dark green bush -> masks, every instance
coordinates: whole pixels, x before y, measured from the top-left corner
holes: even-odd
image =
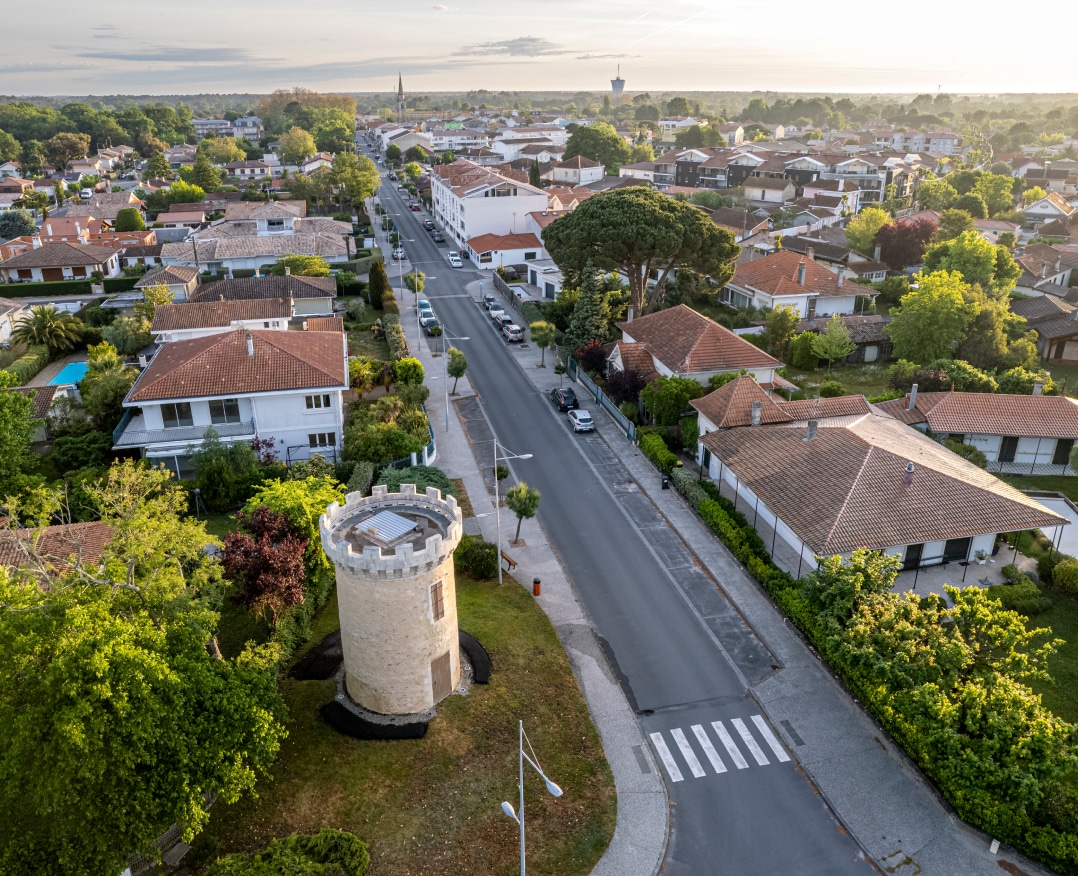
[[[823,380],[819,388],[819,393],[822,398],[830,398],[839,397],[845,395],[846,391],[842,384],[838,381],[833,379]]]
[[[662,436],[655,433],[647,433],[640,437],[640,447],[645,456],[655,464],[663,474],[670,474],[677,461],[676,455],[669,450]]]
[[[1054,570],[1058,564],[1068,557],[1055,550],[1050,553],[1041,555],[1037,561],[1037,571],[1041,582],[1046,585],[1052,585]]]
[[[57,438],[54,443],[51,459],[60,471],[66,472],[87,467],[94,467],[102,465],[110,455],[113,443],[111,434],[98,431],[91,431],[79,436],[66,436]]]
[[[25,385],[44,368],[50,360],[48,347],[35,345],[27,348],[27,352],[12,363],[5,370],[15,375],[20,385]]]
[[[390,492],[399,492],[401,484],[414,484],[421,495],[428,487],[434,487],[440,490],[443,495],[455,495],[455,488],[446,474],[438,467],[418,465],[402,469],[385,468],[375,481],[375,485],[386,485]]]
[[[1067,557],[1056,565],[1051,574],[1052,586],[1068,594],[1078,594],[1078,559]]]
[[[454,553],[454,567],[457,572],[468,575],[479,580],[488,580],[498,577],[499,553],[496,545],[472,536],[463,536]]]
[[[1019,574],[1014,583],[992,586],[986,589],[993,598],[999,599],[1004,608],[1026,615],[1038,614],[1048,610],[1052,604],[1051,599],[1043,595],[1039,588],[1026,576]]]
[[[234,853],[218,859],[207,869],[207,876],[364,876],[371,861],[366,846],[352,833],[326,828],[313,835],[296,834],[273,840],[264,851],[253,853]]]

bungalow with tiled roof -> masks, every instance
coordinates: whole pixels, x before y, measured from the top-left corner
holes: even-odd
[[[1037,333],[1037,347],[1042,359],[1046,361],[1078,361],[1078,310],[1070,303],[1051,295],[1012,299],[1010,306],[1012,312],[1026,320],[1028,328]]]
[[[739,424],[701,436],[700,447],[708,453],[706,471],[753,524],[779,566],[798,576],[816,566],[816,556],[847,555],[859,548],[881,551],[901,559],[905,570],[944,563],[972,562],[979,551],[991,552],[997,533],[1061,526],[1069,521],[898,420],[870,411],[814,418],[806,407],[787,421],[765,422],[761,411],[760,425]]]
[[[61,387],[50,384],[42,386],[30,386],[14,387],[9,390],[32,399],[32,405],[30,412],[31,418],[37,421],[33,438],[34,443],[49,440],[51,433],[46,418],[59,391],[62,397],[68,397],[73,394],[74,387]]]
[[[552,165],[547,176],[552,182],[572,187],[579,186],[584,186],[602,179],[605,173],[605,169],[601,163],[579,155]]]
[[[850,340],[857,345],[855,351],[842,360],[851,364],[872,363],[889,359],[893,351],[893,341],[885,329],[891,320],[891,316],[877,315],[853,315],[840,317],[850,336]],[[826,331],[830,318],[820,318],[809,320],[800,320],[796,330],[798,334],[808,331],[821,334]]]
[[[292,305],[288,298],[221,299],[159,305],[155,310],[151,330],[159,343],[169,343],[224,333],[237,329],[258,329],[268,331],[287,331],[292,313]]]
[[[144,217],[144,202],[139,199],[131,192],[104,192],[94,194],[89,201],[74,203],[67,210],[66,217],[91,217],[114,222],[120,210],[128,208],[134,208]]]
[[[759,176],[751,176],[743,182],[745,201],[753,204],[776,205],[781,205],[793,199],[796,193],[795,183],[791,179]]]
[[[840,270],[837,274],[820,264],[812,257],[785,250],[781,250],[770,255],[737,265],[734,275],[720,294],[721,300],[735,308],[752,306],[773,308],[783,304],[793,307],[801,318],[808,319],[835,313],[846,315],[855,313],[857,296],[875,296],[875,291],[868,287],[845,282],[845,270]]]
[[[189,301],[244,300],[253,299],[282,298],[291,301],[294,316],[318,316],[332,314],[334,300],[337,292],[335,277],[280,276],[269,275],[244,278],[227,279],[201,285],[190,296]]]
[[[173,302],[182,302],[187,300],[194,292],[198,286],[200,275],[197,268],[181,265],[170,265],[152,269],[142,276],[135,286],[135,290],[141,290],[151,286],[158,286],[163,285],[168,287],[173,296]]]
[[[675,376],[693,379],[706,386],[714,375],[745,370],[754,376],[759,383],[769,387],[790,385],[775,373],[782,363],[721,325],[684,305],[679,305],[618,324],[622,334],[607,358],[608,368],[614,370],[632,370],[644,376],[652,372],[657,376]]]
[[[1078,266],[1078,252],[1066,246],[1056,246],[1038,243],[1026,245],[1014,259],[1023,270],[1016,282],[1016,292],[1030,296],[1048,295],[1062,298],[1068,294],[1073,270]]]
[[[1073,206],[1064,196],[1056,192],[1049,192],[1046,196],[1024,207],[1022,211],[1027,221],[1033,225],[1037,225],[1054,220],[1070,221],[1078,209]]]
[[[272,440],[279,456],[289,461],[309,458],[314,452],[334,456],[341,443],[344,423],[342,393],[348,389],[347,343],[344,335],[327,332],[239,330],[162,345],[124,399],[125,415],[113,435],[115,449],[138,449],[142,456],[166,464],[181,477],[191,474],[189,450],[200,445],[211,427],[226,444],[258,438]]]
[[[64,242],[41,245],[0,262],[0,274],[8,283],[52,281],[89,278],[98,272],[105,277],[118,276],[121,272],[119,264],[120,250],[90,245],[82,245]]]
[[[903,398],[884,402],[877,406],[882,412],[916,429],[971,445],[986,455],[990,470],[1014,474],[1075,474],[1068,466],[1070,452],[1078,439],[1078,403],[1066,396],[1022,395],[958,392],[919,392],[915,388]]]
[[[473,264],[480,269],[492,270],[505,265],[513,265],[546,257],[546,253],[539,238],[531,232],[514,234],[487,234],[469,239],[466,246]]]

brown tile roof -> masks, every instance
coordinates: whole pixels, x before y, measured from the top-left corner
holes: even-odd
[[[327,332],[344,333],[344,321],[342,317],[310,317],[305,321],[307,331],[318,332]]]
[[[871,315],[869,316],[844,316],[840,317],[850,334],[851,340],[858,344],[890,342],[890,336],[886,333],[885,328],[891,321],[891,317],[882,315]],[[821,317],[811,320],[803,319],[799,321],[796,331],[800,333],[806,331],[825,332],[831,317]]]
[[[33,403],[31,410],[31,416],[35,419],[44,419],[51,406],[56,391],[58,387],[53,385],[45,385],[43,386],[33,386],[13,387],[12,391],[28,397],[32,397]]]
[[[340,335],[328,333],[235,330],[231,332],[164,345],[135,383],[125,401],[133,404],[175,398],[193,398],[305,389],[343,387],[347,385],[345,354]],[[248,333],[252,340],[255,355],[249,355],[246,340]]]
[[[0,267],[7,268],[56,267],[71,266],[97,266],[103,264],[118,253],[113,249],[88,245],[82,245],[64,242],[46,244],[34,249],[29,250],[0,263]]]
[[[135,285],[136,289],[162,284],[167,285],[186,284],[199,275],[198,269],[190,266],[175,265],[157,267],[144,274]]]
[[[737,378],[716,390],[701,398],[690,401],[691,405],[719,429],[726,429],[741,426],[750,426],[752,421],[752,409],[754,402],[761,402],[761,424],[772,424],[788,422],[795,418],[782,410],[779,406],[759,385],[753,377],[745,375]]]
[[[860,548],[876,549],[993,533],[1061,525],[1063,518],[927,437],[890,418],[869,414],[850,421],[822,422],[814,439],[805,442],[805,431],[801,426],[750,427],[710,433],[700,440],[716,456],[817,554],[830,556]],[[905,486],[903,474],[908,462],[914,465],[912,486]]]
[[[619,323],[618,328],[634,341],[645,344],[650,352],[672,372],[679,374],[714,371],[727,371],[745,368],[765,368],[782,366],[780,362],[724,327],[684,305],[678,306],[643,316],[630,323]]]
[[[482,253],[494,250],[500,251],[531,248],[540,249],[542,245],[535,235],[530,233],[524,233],[500,235],[489,233],[468,240],[468,245],[475,253]]]
[[[37,537],[36,553],[51,564],[65,566],[69,559],[79,555],[84,562],[98,563],[112,534],[112,527],[100,521],[87,522],[45,527],[38,538],[38,530],[31,529],[3,530],[0,534],[0,566],[12,569],[27,566],[27,551],[34,552],[34,541]]]
[[[247,201],[229,202],[225,209],[225,219],[229,221],[238,220],[247,220],[261,218],[298,218],[305,217],[307,213],[307,205],[305,200],[288,201],[258,202]]]
[[[151,331],[160,332],[202,328],[228,327],[235,321],[281,319],[289,319],[292,314],[291,303],[285,298],[210,300],[156,306]]]
[[[293,299],[336,297],[336,280],[332,277],[278,276],[271,276],[230,279],[221,280],[200,285],[189,298],[190,302],[218,300],[222,297],[229,300],[265,298],[287,298],[291,295]]]
[[[856,292],[839,285],[837,275],[814,260],[794,252],[781,250],[768,256],[738,265],[729,285],[756,289],[773,296],[811,293],[822,297],[858,294],[873,294],[865,287],[858,287]],[[800,264],[805,264],[805,280],[804,285],[797,282]]]
[[[1042,396],[957,392],[918,392],[914,411],[907,411],[909,397],[884,402],[876,406],[886,413],[908,423],[926,422],[931,431],[940,434],[987,434],[994,435],[1078,439],[1078,403],[1064,396]]]
[[[608,359],[615,348],[618,352],[621,360],[623,370],[633,372],[649,382],[658,376],[654,363],[653,357],[645,345],[623,341],[618,341],[611,344],[611,350],[607,354]]]
[[[574,157],[553,165],[555,168],[578,169],[583,169],[603,166],[598,162],[580,155]]]
[[[1039,320],[1052,319],[1073,314],[1075,307],[1051,295],[1041,295],[1013,300],[1010,305],[1010,311],[1032,323]]]
[[[778,402],[779,408],[793,420],[826,419],[861,415],[870,413],[871,407],[863,395],[852,395],[830,398],[819,398]]]

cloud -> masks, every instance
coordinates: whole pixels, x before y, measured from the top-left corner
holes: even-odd
[[[448,6],[443,4],[437,4],[430,7],[436,12],[441,13],[446,12],[455,11],[454,8]]]
[[[633,59],[643,57],[640,55],[636,55],[625,53],[615,53],[603,54],[590,53],[582,55],[576,56],[575,60],[598,60],[621,59]]]
[[[168,63],[172,64],[193,63],[245,63],[256,59],[245,50],[227,47],[175,47],[159,46],[145,51],[132,51],[116,50],[83,52],[79,53],[78,57],[146,63]]]
[[[560,45],[541,38],[529,37],[519,37],[514,39],[504,40],[497,40],[464,47],[453,54],[457,56],[471,56],[504,55],[523,57],[534,57],[566,54],[568,50]]]

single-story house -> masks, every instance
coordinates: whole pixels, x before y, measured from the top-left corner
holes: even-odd
[[[157,306],[155,310],[151,330],[159,343],[171,343],[231,331],[239,328],[272,331],[287,331],[293,308],[288,298],[227,299],[221,298]]]
[[[751,176],[743,182],[745,200],[749,202],[776,205],[781,205],[793,199],[796,193],[796,187],[792,180],[785,178]]]
[[[546,256],[541,242],[534,233],[525,233],[500,235],[496,234],[484,234],[466,241],[473,265],[481,269],[495,269],[501,266],[533,261]]]
[[[1016,292],[1030,296],[1050,295],[1062,298],[1068,294],[1073,270],[1078,266],[1078,252],[1066,246],[1056,246],[1038,243],[1025,246],[1021,252],[1015,256],[1015,260],[1022,269],[1022,273],[1016,281]]]
[[[145,207],[144,202],[137,198],[133,192],[105,192],[94,194],[87,202],[74,202],[67,210],[66,217],[91,217],[114,222],[120,209],[134,208],[145,217]]]
[[[194,292],[198,286],[200,276],[197,268],[180,265],[173,265],[154,268],[143,275],[135,285],[136,290],[144,289],[150,286],[166,285],[173,294],[173,302],[182,302],[187,300]]]
[[[615,343],[607,359],[608,369],[619,370],[631,369],[645,376],[646,361],[650,357],[651,369],[656,375],[686,377],[707,386],[711,377],[718,374],[747,370],[761,384],[770,387],[792,385],[775,373],[782,363],[728,329],[684,305],[679,305],[618,324],[623,337]]]
[[[737,265],[734,275],[720,294],[721,300],[735,308],[750,306],[774,308],[784,304],[793,307],[804,320],[835,313],[846,315],[856,313],[856,300],[858,296],[873,296],[877,294],[873,289],[853,283],[845,284],[845,269],[840,268],[837,274],[818,262],[812,257],[783,249],[761,258]]]
[[[227,171],[229,175],[237,177],[244,180],[257,179],[268,179],[271,175],[271,170],[270,165],[263,161],[259,160],[246,160],[242,161],[234,162],[223,165],[223,169]]]
[[[169,211],[158,215],[157,221],[164,228],[197,228],[206,222],[206,214],[202,211],[177,212]]]
[[[893,350],[893,341],[885,329],[892,317],[881,315],[848,315],[840,318],[849,333],[851,341],[857,345],[857,349],[842,361],[855,364],[885,361],[891,357]],[[799,334],[806,331],[817,333],[825,333],[831,317],[818,317],[812,320],[800,320],[796,330]]]
[[[601,163],[579,155],[572,158],[551,165],[547,176],[553,183],[574,186],[584,186],[602,179],[605,174],[605,169]]]
[[[1063,195],[1056,192],[1049,192],[1046,196],[1026,206],[1022,211],[1028,223],[1036,225],[1059,219],[1070,222],[1077,209]]]
[[[190,303],[223,300],[271,299],[282,298],[290,301],[293,315],[298,317],[331,315],[333,311],[333,302],[336,296],[336,278],[330,277],[283,276],[270,275],[246,278],[226,279],[200,285],[189,298]]]
[[[131,265],[137,265],[158,266],[162,264],[161,257],[162,243],[151,244],[125,247],[122,251],[121,258],[124,267]]]
[[[6,283],[52,281],[87,278],[98,272],[107,277],[118,276],[121,272],[119,264],[120,250],[90,245],[80,245],[66,242],[42,245],[0,262],[0,274]]]
[[[275,264],[278,258],[290,255],[317,255],[331,263],[347,261],[352,253],[345,237],[338,233],[318,232],[274,235],[253,235],[184,241],[162,244],[161,260],[164,265],[180,264],[199,267],[211,273],[229,275],[235,270],[254,270],[267,269]]]
[[[1033,473],[1040,467],[1041,472],[1073,474],[1067,467],[1070,453],[1078,439],[1078,403],[1066,396],[1024,395],[960,392],[918,392],[916,386],[904,398],[883,402],[877,406],[881,412],[917,429],[973,446],[985,454],[991,470],[1013,473]]]
[[[27,306],[26,302],[4,298],[0,298],[0,344],[4,345],[8,344],[15,325],[20,319]]]
[[[50,440],[51,434],[46,418],[58,393],[63,397],[69,396],[69,389],[73,391],[73,387],[61,387],[50,384],[42,386],[29,386],[15,387],[10,390],[32,399],[31,417],[38,422],[36,426],[33,438],[34,443]]]
[[[1011,302],[1010,308],[1013,313],[1026,319],[1028,328],[1035,330],[1038,336],[1037,347],[1043,360],[1078,361],[1078,310],[1070,303],[1051,295],[1040,295],[1035,297],[1015,299]]]
[[[564,287],[564,278],[561,271],[552,259],[539,259],[528,263],[527,283],[537,289],[540,297],[553,300],[561,293]]]

